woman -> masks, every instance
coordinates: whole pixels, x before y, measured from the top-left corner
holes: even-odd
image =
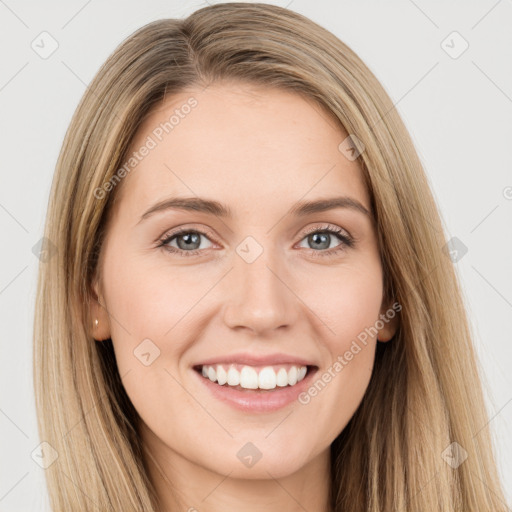
[[[46,471],[52,510],[163,510],[456,511],[506,511],[494,459],[469,327],[435,203],[410,138],[389,97],[363,62],[331,33],[296,13],[269,4],[211,5],[182,20],[161,20],[145,25],[120,45],[95,76],[72,120],[59,157],[48,210],[45,237],[57,247],[57,254],[41,265],[36,310],[34,369],[40,437],[59,455]]]

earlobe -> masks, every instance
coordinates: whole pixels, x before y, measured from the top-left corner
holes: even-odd
[[[379,333],[377,337],[377,341],[382,342],[386,342],[390,341],[393,337],[394,336],[394,332],[392,333],[379,331]]]
[[[91,311],[92,325],[90,326],[92,337],[99,342],[111,338],[110,330],[110,326],[108,314],[104,300],[100,291],[99,281],[95,277],[91,285]]]
[[[378,331],[377,339],[381,342],[387,342],[391,340],[394,336],[398,328],[399,324],[399,313],[398,313],[401,309],[401,307],[395,308],[395,304],[399,304],[396,302],[391,306],[387,307],[383,307],[380,312],[379,319],[376,324]]]

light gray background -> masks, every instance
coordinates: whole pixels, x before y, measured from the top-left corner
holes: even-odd
[[[492,428],[495,437],[501,473],[511,502],[512,492],[512,375],[512,338],[510,326],[512,315],[512,12],[512,0],[458,1],[395,0],[391,1],[277,0],[270,2],[300,12],[332,31],[363,59],[388,91],[411,133],[427,172],[450,236],[457,236],[469,250],[455,265],[463,285],[469,314],[476,334],[476,346],[486,380]],[[1,149],[0,224],[2,240],[0,275],[0,310],[2,331],[0,368],[0,511],[7,512],[45,509],[44,471],[30,458],[38,443],[32,387],[32,329],[36,274],[38,261],[31,248],[41,239],[48,195],[57,156],[71,116],[92,77],[116,46],[137,28],[158,18],[184,17],[207,2],[150,0],[146,2],[82,0],[37,2],[33,1],[0,0],[0,67]],[[46,31],[59,43],[55,52],[44,60],[30,45],[41,44],[41,32]],[[455,58],[464,43],[454,30],[470,45],[465,52]]]

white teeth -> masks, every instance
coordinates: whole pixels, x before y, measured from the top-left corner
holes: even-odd
[[[217,372],[216,370],[218,384],[222,385],[226,383],[227,381],[227,373],[221,365],[217,366]]]
[[[264,367],[258,371],[254,368],[250,366],[242,366],[240,371],[233,365],[229,365],[227,372],[223,365],[218,365],[212,366],[204,365],[201,370],[203,377],[207,378],[213,382],[217,382],[219,385],[238,386],[247,389],[261,389],[270,390],[279,387],[293,386],[305,378],[307,371],[307,366],[301,366],[291,365],[288,370],[278,365]]]
[[[252,368],[248,366],[244,366],[240,374],[240,387],[248,389],[258,389],[258,373]]]
[[[228,371],[227,376],[227,384],[231,386],[236,386],[240,384],[240,374],[235,368],[231,367]]]
[[[288,381],[290,385],[295,385],[297,381],[297,374],[298,372],[296,367],[294,366],[293,366],[289,369],[288,374]]]
[[[277,386],[282,387],[284,387],[288,385],[288,374],[285,368],[280,368],[277,374],[276,381]]]
[[[272,367],[264,367],[260,372],[258,376],[258,385],[260,389],[274,389],[276,386],[277,377],[275,372]]]

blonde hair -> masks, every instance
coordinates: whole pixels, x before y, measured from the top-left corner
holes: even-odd
[[[91,335],[91,285],[109,216],[120,185],[99,199],[93,192],[112,179],[122,164],[131,140],[143,120],[167,95],[227,80],[280,88],[311,98],[337,118],[341,126],[365,145],[359,160],[372,201],[383,267],[386,299],[398,301],[402,307],[398,332],[388,344],[378,344],[373,375],[361,405],[332,446],[331,504],[334,511],[372,512],[395,511],[506,511],[495,463],[481,383],[460,287],[451,261],[443,251],[446,241],[440,218],[423,169],[406,128],[382,86],[354,52],[330,32],[304,17],[284,8],[263,4],[227,3],[202,8],[185,19],[164,19],[147,24],[127,38],[104,63],[79,103],[65,137],[55,170],[44,235],[55,247],[55,253],[40,265],[34,331],[34,376],[39,435],[57,451],[59,459],[45,470],[52,510],[158,511],[157,496],[150,480],[137,428],[139,417],[124,390],[110,343],[96,343]],[[469,454],[456,469],[442,459],[446,448],[455,441]]]

